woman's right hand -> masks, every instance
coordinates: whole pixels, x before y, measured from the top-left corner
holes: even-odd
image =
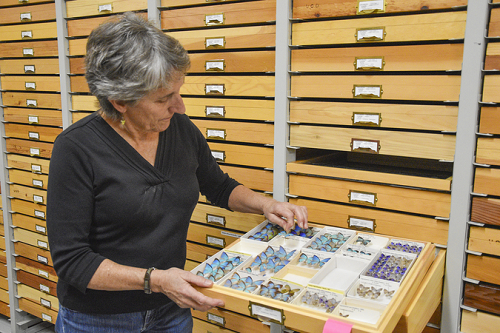
[[[206,288],[211,287],[213,283],[209,280],[194,274],[193,273],[176,268],[171,268],[167,270],[154,270],[151,274],[151,286],[153,292],[161,292],[167,296],[177,304],[180,308],[192,308],[201,311],[206,311],[214,307],[220,306],[224,306],[224,302],[221,300],[208,297],[196,290],[193,285]]]

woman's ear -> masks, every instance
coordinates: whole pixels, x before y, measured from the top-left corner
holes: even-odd
[[[127,109],[127,106],[125,102],[124,101],[116,100],[112,100],[108,99],[108,100],[118,112],[123,113],[125,113]]]

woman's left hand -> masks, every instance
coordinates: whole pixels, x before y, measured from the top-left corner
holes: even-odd
[[[300,227],[304,229],[308,228],[308,214],[306,206],[300,206],[296,205],[286,202],[281,202],[274,200],[270,200],[263,206],[264,214],[269,221],[278,225],[279,225],[288,232],[294,227],[295,223]]]

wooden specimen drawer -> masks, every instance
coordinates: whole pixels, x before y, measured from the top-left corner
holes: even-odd
[[[0,6],[1,7],[18,6],[23,3],[27,3],[31,4],[47,2],[47,0],[21,0],[23,1],[17,0],[2,0],[2,4],[1,2]]]
[[[53,310],[41,305],[37,302],[34,302],[28,299],[21,298],[19,301],[19,309],[31,314],[37,317],[42,319],[42,320],[50,323],[55,324],[57,316],[57,311]]]
[[[82,112],[72,112],[72,122],[74,123],[81,119],[85,118],[87,116],[92,113]]]
[[[84,39],[71,39],[68,41],[69,47],[69,55],[72,56],[84,56],[86,53],[86,48],[87,40],[86,38]]]
[[[1,250],[5,251],[6,249],[5,238],[4,236],[0,236],[0,250]]]
[[[75,57],[69,59],[70,69],[70,73],[73,74],[85,74],[85,70],[84,57]]]
[[[14,247],[15,253],[20,256],[39,262],[46,265],[53,266],[53,263],[50,255],[50,251],[21,242],[15,242]]]
[[[488,198],[472,197],[471,221],[475,222],[488,224],[498,226],[500,226],[500,199]]]
[[[296,23],[292,25],[292,45],[311,45],[386,42],[429,41],[456,39],[464,39],[467,12],[463,11],[452,12],[421,14],[398,16],[376,17],[326,21]]]
[[[461,77],[457,75],[437,75],[433,76],[423,75],[402,76],[384,75],[355,76],[337,75],[297,75],[291,77],[291,95],[295,97],[330,98],[359,99],[396,100],[417,100],[440,101],[458,101],[460,91]]]
[[[60,91],[60,82],[59,77],[55,76],[3,76],[0,80],[2,85],[2,89],[7,90],[23,90],[36,91],[55,92]]]
[[[8,279],[4,277],[0,278],[0,289],[8,290],[9,289],[8,286]]]
[[[498,315],[500,315],[500,286],[491,284],[483,283],[475,284],[467,282],[466,281],[464,289],[464,294],[463,305]]]
[[[217,161],[224,163],[267,168],[273,169],[274,157],[274,152],[272,147],[263,147],[223,143],[213,142],[209,142],[209,145],[212,151],[212,154]]]
[[[185,49],[189,51],[196,50],[227,49],[258,48],[274,47],[276,44],[276,27],[273,25],[265,25],[261,26],[255,26],[217,29],[211,29],[184,31],[168,32],[167,34],[179,40]]]
[[[455,150],[455,143],[456,139],[454,135],[435,133],[403,132],[404,131],[387,131],[381,130],[316,126],[300,125],[290,125],[290,142],[291,146],[347,151],[374,153],[383,155],[402,156],[449,161],[453,161]]]
[[[219,98],[196,98],[182,97],[186,108],[186,113],[191,117],[223,118],[230,119],[256,120],[269,121],[274,121],[274,100],[263,100],[249,99],[247,100]]]
[[[68,36],[71,37],[75,37],[88,36],[92,30],[110,18],[109,16],[97,16],[99,17],[94,17],[81,19],[77,19],[67,20]],[[142,12],[138,12],[137,15],[147,19],[147,13]],[[105,3],[102,0],[100,3],[101,4]],[[94,8],[98,8],[97,4]]]
[[[218,325],[214,324],[201,320],[197,318],[193,318],[193,332],[200,332],[221,333],[232,333],[233,331],[223,328]]]
[[[352,204],[363,205],[379,208],[446,218],[449,217],[451,197],[450,193],[436,192],[410,188],[400,188],[388,185],[363,183],[345,180],[323,178],[299,175],[290,175],[289,180],[289,190],[290,194],[299,196]]]
[[[71,97],[72,101],[72,110],[92,111],[96,111],[100,109],[99,103],[96,97],[95,96],[81,95],[74,95]]]
[[[46,221],[38,218],[17,213],[13,213],[11,216],[12,218],[12,222],[13,226],[33,232],[42,235],[46,235],[47,233],[46,225]]]
[[[467,258],[466,275],[467,278],[484,282],[500,285],[500,258],[482,255],[467,254]]]
[[[254,318],[249,317],[236,313],[225,310],[221,308],[215,308],[205,312],[194,310],[191,311],[194,318],[217,325],[217,326],[241,333],[253,333],[257,332],[264,333],[270,332],[270,328],[269,326]],[[218,332],[217,328],[214,332]]]
[[[49,40],[47,41],[27,41],[11,43],[0,43],[0,51],[1,57],[10,58],[20,58],[43,57],[58,57],[58,51],[57,40]]]
[[[24,271],[38,276],[46,279],[53,282],[57,282],[58,280],[57,276],[53,267],[41,263],[24,257],[18,256],[16,259],[16,268]]]
[[[31,187],[23,186],[15,184],[10,185],[11,197],[45,205],[46,203],[46,190],[36,189]]]
[[[4,315],[5,317],[10,318],[10,308],[8,303],[0,302],[0,314]]]
[[[29,125],[10,123],[5,123],[5,135],[8,137],[12,137],[20,139],[24,139],[37,141],[54,142],[57,136],[62,132],[62,128],[56,127],[50,127],[33,125]]]
[[[22,297],[20,298],[25,298],[39,304],[51,310],[58,311],[59,307],[59,302],[57,297],[47,294],[24,284],[17,284],[17,296]]]
[[[184,84],[181,88],[180,93],[187,95],[223,96],[240,96],[263,97],[273,97],[275,92],[275,76],[186,76]]]
[[[204,261],[209,257],[217,253],[220,249],[205,245],[203,245],[187,241],[189,242],[186,243],[187,247],[187,258],[189,259],[200,263]]]
[[[96,0],[78,0],[74,1],[70,1],[66,2],[66,7],[67,17],[78,17],[87,16],[102,15],[147,9],[147,0],[136,0],[132,1],[122,0],[112,0],[108,1]]]
[[[35,275],[21,270],[16,273],[18,281],[34,289],[38,289],[38,290],[47,294],[57,297],[56,290],[56,283],[40,277]]]
[[[161,11],[161,29],[177,29],[196,28],[210,26],[239,25],[271,22],[276,20],[276,0],[263,0],[261,1],[254,1],[237,3],[221,4],[180,9],[173,9]]]
[[[49,250],[49,246],[47,236],[20,228],[14,228],[14,237],[15,241],[17,241],[45,250]]]
[[[61,109],[61,98],[60,94],[56,93],[36,93],[10,92],[2,92],[2,101],[4,105],[17,107],[15,106],[34,108],[40,108]]]
[[[35,217],[41,219],[40,226],[44,224],[46,213],[46,206],[39,204],[14,198],[11,201],[11,208],[14,213],[16,212],[19,213]]]
[[[6,138],[6,148],[7,152],[36,157],[50,158],[53,147],[53,143],[39,142],[16,139],[12,139]]]
[[[234,73],[237,72],[275,72],[275,51],[240,51],[238,52],[201,53],[190,53],[191,66],[187,73],[199,73],[222,72]]]
[[[225,247],[239,238],[243,233],[231,231],[230,232],[223,229],[199,224],[195,223],[190,223],[189,229],[188,231],[187,240],[194,242],[200,243],[221,248]]]
[[[0,35],[2,35],[2,40],[5,41],[28,40],[43,39],[57,38],[57,33],[56,22],[49,22],[45,23],[36,23],[30,24],[12,25],[0,26]]]
[[[498,91],[500,88],[500,76],[498,75],[485,75],[484,78],[483,92],[482,101],[485,102],[500,102],[500,95]]]
[[[43,125],[54,126],[58,126],[62,127],[62,112],[59,110],[49,110],[26,108],[20,108],[6,107],[3,109],[4,119],[5,121],[10,122]]]
[[[387,128],[398,128],[437,131],[456,131],[458,112],[458,106],[434,105],[396,104],[366,103],[322,102],[314,101],[290,101],[290,121],[298,123],[307,123],[331,125],[376,127]]]
[[[189,271],[190,271],[198,266],[201,263],[187,259],[185,262],[184,266],[184,270]]]
[[[9,168],[19,169],[22,170],[29,171],[33,173],[42,174],[48,174],[49,168],[50,160],[13,154],[7,154],[7,164]]]
[[[485,59],[484,68],[486,70],[496,70],[500,69],[500,43],[499,43],[492,42],[487,44],[486,49],[486,55]]]
[[[274,142],[274,125],[270,123],[260,123],[238,122],[214,120],[192,119],[193,123],[197,126],[207,139],[227,141],[233,141],[251,143],[267,144],[272,145]]]
[[[407,0],[403,1],[391,0],[381,1],[377,2],[382,6],[373,5],[374,1],[352,0],[337,0],[339,1],[323,0],[315,1],[314,4],[306,0],[293,0],[292,15],[294,19],[312,19],[334,17],[385,13],[414,12],[425,10],[447,9],[459,6],[467,6],[467,0],[445,0],[441,1],[425,0]]]
[[[0,301],[4,303],[9,303],[9,298],[8,291],[3,289],[0,289]]]
[[[330,71],[334,72],[385,71],[430,71],[461,70],[463,57],[463,44],[436,44],[434,45],[413,45],[337,48],[295,49],[291,50],[291,70],[299,72],[325,72]]]
[[[492,8],[490,14],[490,18],[487,37],[496,37],[500,36],[500,8]]]
[[[55,3],[49,3],[45,4],[41,4],[32,6],[31,5],[27,6],[4,8],[0,9],[0,21],[3,24],[19,23],[43,21],[52,20],[56,19]]]
[[[9,169],[9,179],[12,183],[43,189],[47,189],[48,175],[39,174],[27,171],[20,170],[14,169]]]
[[[84,76],[71,76],[70,78],[71,92],[89,93],[89,88],[86,80]]]
[[[231,211],[213,205],[198,203],[192,215],[191,220],[200,223],[204,223],[208,224],[240,231],[247,232],[260,224],[266,218],[262,215],[256,214],[249,214]]]
[[[500,138],[484,137],[480,137],[477,139],[476,162],[481,164],[500,165]]]
[[[468,249],[472,251],[489,254],[493,255],[500,256],[500,230],[491,228],[484,227],[470,226],[469,236]]]
[[[197,0],[161,0],[161,6],[164,7],[173,7],[193,5],[210,5],[215,1]],[[223,2],[227,3],[234,2],[238,2],[242,0],[226,0]]]
[[[500,134],[500,107],[481,107],[480,112],[480,119],[479,132],[485,134]]]
[[[13,60],[0,60],[0,70],[2,74],[59,74],[59,63],[58,59],[15,59]]]
[[[221,169],[234,179],[248,187],[254,190],[269,192],[273,192],[273,172],[268,170],[262,170],[239,167],[226,165],[220,165]]]
[[[491,332],[492,328],[496,327],[500,327],[500,316],[495,315],[487,313],[480,311],[474,311],[462,310],[461,327],[461,332],[466,333],[478,333]]]
[[[500,196],[500,169],[486,168],[477,167],[475,170],[474,187],[473,191],[476,193],[483,194],[491,195]]]

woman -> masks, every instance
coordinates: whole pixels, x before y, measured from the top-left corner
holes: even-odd
[[[56,326],[58,332],[190,332],[192,328],[190,308],[205,311],[216,306],[225,306],[221,300],[209,298],[191,286],[210,287],[212,282],[184,270],[187,231],[191,215],[201,192],[215,205],[237,211],[264,214],[271,221],[290,230],[295,219],[300,227],[307,227],[307,209],[303,207],[277,201],[255,193],[224,174],[215,161],[203,136],[186,115],[180,91],[189,62],[188,54],[177,41],[134,14],[129,13],[105,23],[92,32],[87,43],[86,78],[91,92],[99,101],[101,110],[70,126],[56,139],[51,159],[47,204],[47,226],[52,259],[59,278],[57,289],[60,306]]]

